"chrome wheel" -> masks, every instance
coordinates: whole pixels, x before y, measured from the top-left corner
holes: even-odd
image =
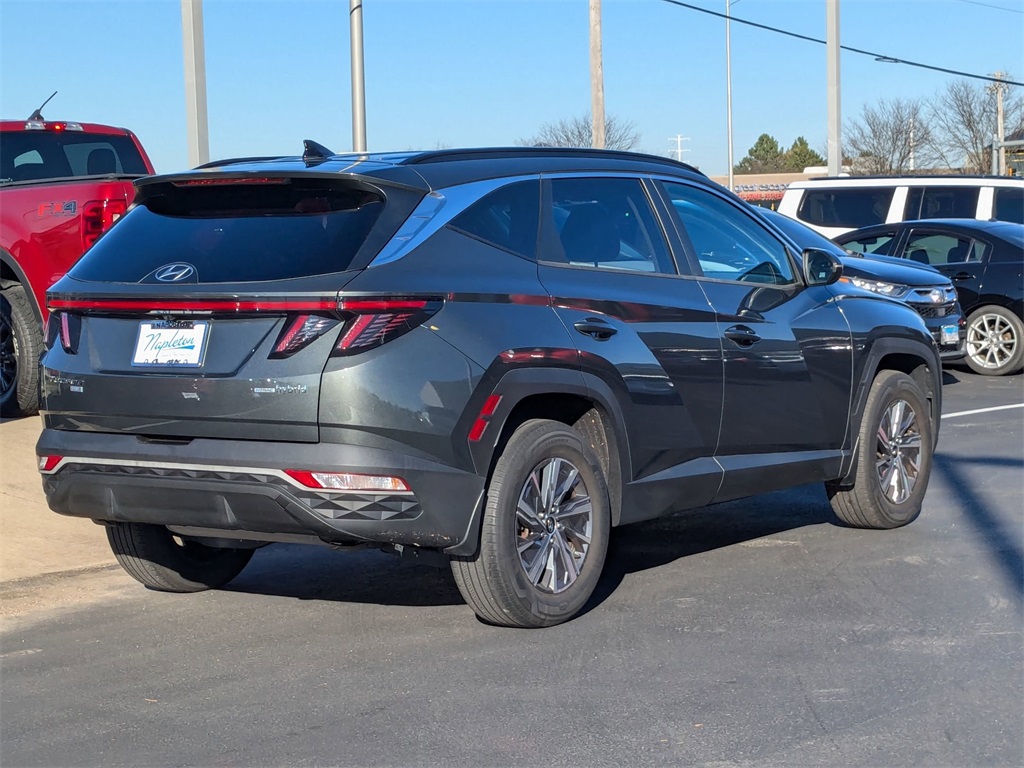
[[[11,320],[6,313],[0,313],[0,395],[5,395],[16,387],[18,371],[17,363],[18,347]]]
[[[916,412],[906,400],[901,399],[893,402],[886,409],[881,419],[877,433],[876,458],[876,474],[882,490],[887,499],[894,504],[903,504],[910,496],[919,476],[922,443],[920,428]]]
[[[1013,326],[1006,317],[993,313],[985,313],[973,319],[968,328],[966,343],[967,353],[978,366],[987,369],[997,369],[1007,365],[1014,355],[1020,342]]]
[[[579,578],[591,542],[593,522],[593,508],[590,495],[578,469],[568,460],[561,458],[547,458],[532,470],[519,495],[516,514],[516,543],[521,565],[530,583],[547,593],[556,594],[565,590]]]

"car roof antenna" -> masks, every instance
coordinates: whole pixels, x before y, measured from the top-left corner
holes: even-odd
[[[44,120],[41,111],[46,105],[57,93],[56,89],[51,96],[44,101],[42,105],[33,112],[27,120]]]
[[[323,162],[336,153],[326,147],[310,139],[303,140],[304,150],[302,159],[307,165],[316,164]]]

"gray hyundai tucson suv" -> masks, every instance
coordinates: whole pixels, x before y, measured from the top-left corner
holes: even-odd
[[[664,158],[609,151],[517,148],[339,156],[308,140],[303,156],[227,161],[188,172],[140,179],[133,208],[49,291],[48,349],[42,361],[43,431],[36,447],[46,496],[53,511],[100,521],[124,570],[152,589],[183,592],[222,586],[240,573],[258,546],[282,541],[444,554],[465,600],[481,619],[500,626],[539,627],[562,623],[582,610],[602,573],[611,527],[812,481],[824,483],[838,520],[852,526],[894,529],[918,517],[931,469],[941,401],[939,352],[921,317],[904,303],[838,281],[843,267],[833,255],[812,249],[801,253],[743,202],[696,171]]]

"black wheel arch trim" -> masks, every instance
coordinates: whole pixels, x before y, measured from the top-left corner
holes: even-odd
[[[42,313],[37,303],[35,295],[31,285],[25,273],[12,255],[5,249],[0,249],[0,262],[14,273],[18,283],[24,288],[34,315],[40,326],[43,324]]]
[[[843,465],[838,484],[841,488],[852,487],[856,469],[856,451],[861,422],[870,388],[880,368],[883,359],[891,355],[902,355],[918,358],[922,364],[914,369],[919,372],[923,365],[927,368],[929,376],[924,382],[917,378],[932,407],[933,438],[937,443],[941,419],[942,403],[942,369],[941,360],[934,344],[907,338],[882,337],[873,341],[853,396],[846,449],[848,453]]]

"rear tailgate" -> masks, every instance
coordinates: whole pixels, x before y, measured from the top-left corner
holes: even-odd
[[[197,184],[170,182],[141,190],[138,204],[48,295],[54,313],[48,335],[50,349],[44,357],[43,407],[46,424],[52,428],[128,432],[158,438],[210,437],[316,442],[321,374],[339,340],[346,317],[338,311],[338,294],[367,260],[364,252],[386,241],[393,222],[383,211],[392,204],[381,190],[350,180],[252,179],[248,181],[220,180]]]

